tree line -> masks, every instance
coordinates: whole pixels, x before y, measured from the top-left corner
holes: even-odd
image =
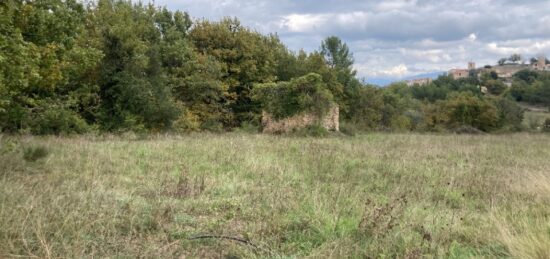
[[[488,131],[500,129],[519,129],[522,112],[511,98],[519,94],[483,96],[476,82],[442,77],[425,87],[407,87],[401,83],[384,88],[367,85],[358,80],[353,69],[353,56],[346,44],[336,37],[328,37],[321,43],[318,52],[290,51],[275,34],[265,35],[244,26],[235,18],[225,18],[219,21],[192,20],[188,13],[124,0],[100,0],[85,4],[75,0],[5,0],[0,3],[0,131],[40,134],[81,133],[91,131],[121,132],[126,131],[160,132],[165,131],[189,132],[194,131],[227,131],[246,125],[258,125],[262,110],[272,110],[282,117],[312,108],[320,110],[335,102],[340,108],[343,125],[362,130],[446,130],[465,125]]]

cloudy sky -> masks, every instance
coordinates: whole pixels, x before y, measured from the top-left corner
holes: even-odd
[[[324,37],[333,35],[341,37],[348,44],[354,55],[359,76],[376,83],[382,79],[398,79],[421,74],[443,71],[456,67],[465,67],[468,61],[475,61],[478,65],[493,64],[500,58],[515,53],[519,53],[526,57],[542,54],[550,55],[550,0],[544,0],[392,0],[386,1],[352,0],[162,0],[155,0],[156,5],[164,5],[173,10],[187,11],[195,18],[219,19],[225,16],[237,16],[243,24],[264,33],[277,33],[286,45],[293,50],[303,49],[307,51],[317,50]]]

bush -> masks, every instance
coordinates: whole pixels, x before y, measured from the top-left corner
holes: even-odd
[[[352,123],[343,123],[341,124],[340,125],[340,132],[345,135],[349,136],[353,136],[357,135],[358,131],[359,131],[356,125]]]
[[[459,94],[453,94],[451,98],[441,103],[443,106],[443,110],[448,114],[449,122],[449,126],[452,128],[457,128],[461,126],[470,126],[485,131],[495,130],[498,126],[499,116],[497,108],[491,103],[484,99],[482,99],[469,93],[461,93]]]
[[[333,96],[327,85],[323,81],[321,76],[315,73],[311,73],[305,76],[293,79],[289,82],[272,83],[256,85],[253,91],[253,99],[260,102],[263,110],[269,112],[276,119],[287,118],[302,112],[312,112],[321,117],[327,113],[332,105],[334,105]]]
[[[186,109],[186,110],[182,112],[176,121],[175,121],[173,126],[175,131],[179,133],[187,133],[197,131],[201,130],[200,129],[201,124],[199,116],[193,113]]]
[[[40,159],[44,158],[49,155],[49,152],[47,148],[43,146],[32,146],[24,148],[23,153],[23,158],[25,161],[32,162],[38,161]]]
[[[415,110],[409,109],[411,110],[407,110],[404,114],[409,120],[411,125],[411,129],[414,130],[418,129],[422,124],[424,121],[424,115],[421,111]]]
[[[409,117],[403,115],[399,115],[397,116],[396,116],[391,119],[390,126],[392,131],[407,131],[411,129],[411,121],[409,118]]]
[[[486,82],[486,86],[489,92],[494,95],[499,95],[503,93],[507,88],[505,84],[502,81],[498,80],[489,80]]]
[[[57,134],[70,134],[75,133],[79,134],[87,132],[90,130],[90,126],[76,113],[68,109],[57,107],[44,107],[42,111],[33,115],[30,124],[32,133],[42,135]]]
[[[522,123],[524,120],[524,109],[520,107],[517,103],[509,99],[505,98],[499,98],[495,103],[499,113],[499,126],[509,130],[516,131],[520,131],[522,128]]]

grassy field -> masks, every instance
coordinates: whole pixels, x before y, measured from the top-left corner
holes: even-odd
[[[466,258],[475,257],[550,258],[550,134],[476,135],[377,134],[352,137],[305,138],[239,134],[148,137],[143,139],[130,137],[24,137],[0,136],[0,257],[53,257],[238,258],[348,257],[371,258]]]

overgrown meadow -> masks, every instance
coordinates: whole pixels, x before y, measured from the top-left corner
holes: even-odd
[[[84,257],[207,258],[345,258],[480,258],[550,258],[550,135],[536,134],[475,135],[397,134],[374,133],[351,137],[333,136],[318,138],[231,133],[222,135],[195,134],[183,136],[102,136],[50,137],[0,136],[0,257],[80,258]]]

